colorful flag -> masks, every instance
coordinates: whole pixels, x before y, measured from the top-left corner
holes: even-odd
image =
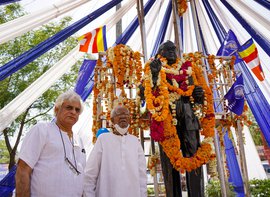
[[[257,78],[261,81],[263,81],[265,77],[263,71],[261,67],[260,62],[258,55],[258,52],[255,44],[251,38],[244,44],[240,47],[238,52],[241,57],[246,63],[249,68],[250,68]]]
[[[94,69],[96,65],[96,60],[84,60],[83,64],[82,65],[78,74],[77,81],[75,88],[75,92],[79,94],[81,97],[84,102],[90,94],[93,88],[94,84],[94,78],[93,80],[94,73]]]
[[[244,86],[242,73],[236,80],[232,86],[224,97],[224,98],[228,100],[228,106],[227,104],[228,109],[238,115],[241,115],[243,111],[244,105]]]
[[[236,57],[235,64],[243,61],[237,52],[239,47],[240,47],[240,44],[237,38],[232,30],[229,30],[228,33],[225,38],[223,42],[216,55],[219,56],[234,56]]]
[[[77,39],[80,41],[80,47],[79,51],[83,52],[92,53],[97,53],[101,51],[105,51],[107,50],[106,31],[106,26],[104,26],[99,28],[98,28],[81,36]]]

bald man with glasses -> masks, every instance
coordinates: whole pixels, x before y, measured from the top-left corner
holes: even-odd
[[[85,191],[84,197],[146,197],[147,195],[146,161],[142,147],[137,137],[129,134],[128,131],[130,120],[130,114],[128,109],[123,106],[116,106],[111,113],[111,120],[114,125],[110,133],[104,133],[98,137],[93,149],[88,159],[85,170],[84,193]]]

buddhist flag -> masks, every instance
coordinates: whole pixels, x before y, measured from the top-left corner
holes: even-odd
[[[232,30],[229,30],[223,42],[216,55],[219,56],[234,56],[236,57],[235,64],[236,64],[243,61],[237,52],[239,47],[240,47],[240,44],[236,36]]]
[[[245,44],[244,44],[239,48],[238,52],[241,58],[245,61],[247,65],[252,71],[255,75],[260,81],[263,81],[265,77],[263,71],[261,67],[257,49],[251,37]]]
[[[77,39],[80,41],[80,47],[79,51],[83,52],[92,53],[97,53],[101,51],[105,51],[107,50],[106,31],[106,26],[104,26],[99,28],[98,28],[81,36]]]
[[[242,73],[236,80],[232,86],[224,97],[228,102],[228,106],[227,104],[228,109],[238,115],[241,115],[243,111],[244,107],[244,86]]]

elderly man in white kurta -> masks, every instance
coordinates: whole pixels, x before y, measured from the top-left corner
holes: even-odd
[[[138,138],[127,133],[129,126],[130,117],[129,112],[124,106],[118,106],[112,111],[111,120],[114,125],[112,131],[112,132],[103,134],[99,136],[87,162],[85,170],[84,192],[85,192],[84,196],[89,197],[147,197],[147,186],[146,163],[144,153]]]
[[[79,116],[82,111],[83,104],[78,94],[73,91],[67,91],[58,97],[55,104],[55,108],[56,122],[45,122],[36,124],[27,134],[24,140],[19,154],[19,158],[16,176],[16,197],[81,197],[83,194],[83,187],[84,169],[86,161],[86,155],[85,155],[82,142],[79,136],[72,132],[72,127],[78,120]]]

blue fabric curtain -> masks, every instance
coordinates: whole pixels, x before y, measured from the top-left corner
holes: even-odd
[[[233,15],[244,28],[252,37],[262,48],[268,55],[269,57],[270,55],[270,41],[268,40],[264,37],[258,32],[247,22],[246,21],[230,4],[226,1],[225,0],[221,0],[221,1],[224,5]]]
[[[270,145],[270,108],[269,104],[266,99],[261,90],[252,76],[250,72],[245,63],[242,62],[235,65],[235,69],[241,71],[243,75],[244,81],[245,87],[244,85],[246,99],[251,110],[268,144],[269,147]],[[213,11],[211,11],[212,15],[210,15],[210,19],[211,18],[218,20]],[[212,10],[212,8],[205,3],[208,1],[203,0],[204,4],[207,8],[208,10]],[[213,27],[214,26],[221,23],[212,23]],[[225,35],[222,34],[221,37],[225,38]],[[217,31],[216,33],[217,35],[221,32]]]
[[[159,46],[164,40],[164,39],[168,25],[170,17],[172,10],[172,1],[169,1],[168,5],[166,9],[166,11],[163,18],[160,28],[158,32],[158,34],[150,57],[154,57],[156,54],[158,50]]]
[[[244,197],[244,192],[243,181],[242,179],[240,170],[236,156],[234,147],[232,142],[228,135],[228,133],[229,132],[225,131],[226,132],[224,136],[225,150],[226,156],[227,166],[229,170],[229,182],[233,184],[235,192],[236,192],[238,197]]]
[[[135,17],[133,20],[121,35],[119,36],[114,44],[114,46],[118,45],[119,44],[126,44],[139,25],[138,17]],[[149,0],[144,7],[144,12],[146,16],[148,12],[155,2],[155,0]]]
[[[8,174],[0,181],[0,196],[3,197],[10,197],[12,195],[13,191],[15,188],[15,176],[17,167],[15,164],[10,170]]]
[[[18,1],[21,1],[19,0],[1,0],[0,3],[0,5],[9,4],[14,3]]]
[[[85,59],[82,65],[78,74],[77,82],[74,90],[75,90],[76,94],[77,92],[81,97],[84,102],[88,97],[92,91],[94,84],[94,78],[93,80],[94,74],[94,69],[96,65],[96,60],[87,60]]]
[[[267,9],[270,10],[270,2],[267,0],[253,0],[263,6]]]
[[[110,9],[115,6],[123,0],[113,0],[111,1],[100,8],[96,10],[90,14],[76,22],[70,26],[59,32],[45,41],[39,44],[6,64],[1,67],[0,68],[0,80],[2,80],[9,76],[37,58],[58,44],[66,39],[73,34],[98,17],[103,14]]]

